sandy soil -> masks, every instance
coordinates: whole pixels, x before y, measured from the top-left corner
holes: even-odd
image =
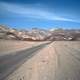
[[[31,42],[31,41],[29,42],[29,41],[17,41],[17,40],[14,40],[12,41],[12,40],[0,40],[0,56],[5,55],[5,54],[10,54],[11,52],[20,51],[20,50],[24,50],[24,49],[30,48],[34,46],[36,46],[40,44],[42,44],[42,42]],[[44,42],[43,43],[44,43]]]
[[[55,79],[55,70],[57,69],[55,69],[57,65],[56,61],[57,59],[57,57],[56,57],[54,48],[52,47],[53,43],[49,45],[48,45],[44,48],[37,53],[39,54],[37,54],[29,60],[26,62],[19,68],[15,71],[14,72],[13,74],[8,77],[8,80],[16,80],[18,79],[21,80],[19,79],[24,80],[53,80],[54,77]]]
[[[31,62],[31,59],[28,64],[30,63],[31,65],[27,67],[32,69],[32,71],[30,70],[29,69],[27,70],[31,72],[27,72],[26,71],[27,77],[25,77],[29,80],[48,80],[53,80],[55,77],[55,72],[57,64],[56,59],[57,61],[57,58],[55,52],[55,51],[52,46],[53,44],[53,43],[49,45],[39,52],[32,60],[34,63]],[[29,78],[30,75],[31,74],[31,77],[30,79]],[[30,74],[29,75],[28,73],[30,73]],[[33,72],[34,72],[34,73],[33,74]]]
[[[48,45],[37,53],[37,54],[30,59],[26,62],[20,67],[15,71],[8,77],[8,80],[80,80],[80,76],[79,78],[80,72],[80,61],[78,59],[79,57],[80,59],[80,54],[76,52],[77,47],[76,49],[77,46],[79,50],[80,49],[80,45],[79,47],[80,42],[69,42],[65,41],[67,42],[61,41],[63,42],[54,42],[49,45]],[[78,58],[76,57],[75,59],[75,56],[78,55]],[[74,56],[71,55],[73,54]],[[69,49],[68,47],[69,45]]]

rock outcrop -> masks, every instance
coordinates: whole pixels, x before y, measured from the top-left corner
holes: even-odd
[[[8,26],[0,25],[0,39],[10,39],[14,40],[12,39],[16,40],[20,40],[35,41],[48,41],[63,40],[67,40],[65,41],[69,40],[67,41],[76,40],[80,40],[80,30],[79,29],[77,30],[73,29],[75,30],[70,29],[72,30],[69,30],[65,29],[67,30],[61,29],[47,30],[35,28],[33,28],[30,30],[19,30],[7,27]]]

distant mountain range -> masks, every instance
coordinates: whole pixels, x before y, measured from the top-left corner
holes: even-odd
[[[80,40],[80,30],[78,29],[79,30],[75,29],[69,29],[71,30],[65,29],[67,30],[61,29],[55,29],[47,30],[35,28],[33,28],[30,30],[19,30],[11,28],[8,28],[8,27],[4,25],[0,25],[0,39],[8,39],[12,40],[10,39],[14,40],[18,40],[33,41],[48,41],[63,40],[67,40],[65,41],[69,40],[67,41],[76,40]]]

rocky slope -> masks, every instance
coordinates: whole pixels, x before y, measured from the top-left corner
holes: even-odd
[[[40,41],[46,40],[47,37],[51,36],[51,35],[50,31],[45,30],[36,28],[33,28],[33,29],[29,31],[25,30],[18,30],[6,27],[7,26],[0,25],[0,39],[11,39],[24,40],[29,40],[33,41],[31,40],[37,41],[42,40]]]
[[[0,25],[0,39],[10,39],[14,40],[12,39],[17,40],[22,40],[37,41],[44,41],[48,40],[52,41],[57,40],[69,40],[67,41],[74,40],[80,40],[80,30],[65,30],[61,29],[47,30],[35,28],[33,28],[30,30],[19,30],[11,28],[6,27],[8,26]]]

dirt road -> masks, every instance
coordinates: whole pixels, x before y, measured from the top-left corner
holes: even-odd
[[[53,42],[50,44],[46,46],[37,52],[36,53],[35,55],[28,60],[17,69],[4,80],[80,80],[80,41],[56,41],[54,42]]]

